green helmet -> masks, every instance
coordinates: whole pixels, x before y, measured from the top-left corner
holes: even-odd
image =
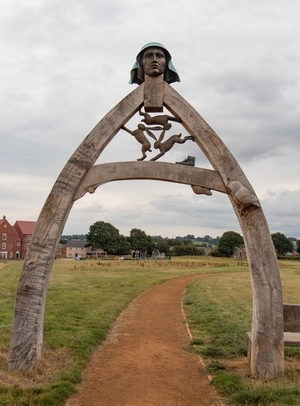
[[[141,64],[142,57],[145,50],[152,47],[159,48],[163,49],[167,61],[167,65],[164,74],[164,80],[168,83],[176,82],[180,82],[179,76],[172,62],[172,58],[169,52],[164,45],[157,42],[150,42],[143,46],[137,56],[135,64],[134,64],[130,73],[130,78],[129,83],[131,84],[135,83],[140,84],[144,82],[144,73]]]

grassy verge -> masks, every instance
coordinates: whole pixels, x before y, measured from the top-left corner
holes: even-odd
[[[7,355],[15,295],[22,264],[20,261],[0,265],[0,307],[1,311],[0,326],[0,406],[9,406],[20,405],[24,406],[47,405],[56,406],[63,405],[69,395],[75,391],[76,385],[81,379],[81,372],[89,360],[92,352],[105,338],[108,331],[114,321],[126,306],[139,294],[150,287],[174,278],[199,273],[211,273],[232,271],[227,262],[219,259],[204,259],[182,258],[168,261],[55,261],[48,291],[45,320],[45,351],[40,371],[31,371],[26,374],[6,372]]]
[[[249,330],[251,324],[252,302],[252,294],[249,273],[241,271],[240,272],[211,275],[206,278],[194,281],[187,289],[184,299],[184,308],[193,338],[190,350],[199,354],[205,361],[208,374],[212,376],[212,381],[220,394],[229,405],[292,406],[300,405],[300,389],[299,385],[300,373],[300,348],[285,347],[285,377],[272,382],[266,383],[249,378],[249,365],[246,357],[247,353],[247,340],[244,333]],[[299,264],[291,261],[280,261],[280,263],[284,302],[293,303],[299,303],[300,274]]]

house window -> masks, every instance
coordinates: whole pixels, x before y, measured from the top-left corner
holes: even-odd
[[[16,245],[19,246],[21,245],[20,241],[18,241]]]
[[[12,260],[13,256],[13,252],[10,252],[10,257]]]
[[[7,234],[2,234],[2,240],[6,240],[7,238]]]
[[[5,250],[6,248],[6,243],[2,243],[2,250]]]
[[[27,241],[30,241],[31,239],[31,235],[27,235]]]

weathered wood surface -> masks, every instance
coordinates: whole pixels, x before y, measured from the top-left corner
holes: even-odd
[[[144,108],[146,112],[163,112],[163,74],[156,77],[152,77],[145,74],[144,91]]]
[[[269,380],[283,373],[283,312],[281,284],[276,254],[265,217],[252,187],[235,159],[221,140],[197,112],[170,86],[163,82],[163,103],[174,116],[181,119],[183,125],[202,150],[215,170],[219,173],[241,226],[246,246],[251,275],[253,298],[251,369],[252,375]],[[40,214],[24,264],[18,288],[12,327],[8,364],[9,369],[25,370],[39,365],[43,344],[43,326],[47,287],[57,245],[70,210],[87,173],[103,150],[123,125],[140,109],[144,102],[144,86],[140,85],[114,108],[95,128],[80,145],[68,162],[58,178]],[[236,194],[230,187],[233,182],[241,188]],[[250,205],[248,199],[246,195],[250,195]]]
[[[17,291],[12,325],[8,358],[8,369],[24,371],[39,366],[43,347],[43,337],[44,317],[47,289],[53,262],[58,244],[66,221],[74,201],[74,196],[81,182],[89,168],[93,165],[100,154],[121,127],[125,123],[136,113],[143,103],[143,84],[126,97],[105,116],[83,141],[64,167],[48,197],[38,219],[24,262]]]
[[[118,180],[145,179],[158,180],[200,186],[224,193],[228,193],[218,172],[206,169],[163,162],[129,161],[131,162],[121,162],[102,164],[96,165],[90,168],[75,195],[74,200],[81,198],[87,192],[92,193],[102,184]]]
[[[293,304],[283,303],[284,327],[284,346],[291,346],[300,347],[300,304]],[[250,361],[251,357],[252,337],[252,332],[247,332],[248,344],[248,358]]]
[[[294,332],[284,332],[284,345],[287,346],[292,346],[299,347],[300,345],[300,333]]]
[[[300,304],[292,304],[284,303],[283,305],[284,325],[284,331],[287,332],[296,332],[300,333]]]
[[[237,201],[236,196],[228,194],[240,224],[243,234],[249,263],[253,295],[252,337],[251,366],[251,372],[253,376],[268,379],[283,375],[284,371],[283,315],[282,287],[276,254],[266,219],[261,208],[256,205],[251,205],[242,213],[241,208]],[[214,169],[219,172],[226,186],[233,181],[238,181],[254,196],[256,196],[253,189],[245,175],[235,159],[221,140],[213,130],[197,112],[194,108],[187,103],[170,85],[164,82],[164,103],[171,113],[181,118],[183,126],[195,139]],[[259,202],[257,196],[255,202]]]

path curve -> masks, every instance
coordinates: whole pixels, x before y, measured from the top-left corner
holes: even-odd
[[[221,405],[213,386],[209,382],[204,371],[199,357],[184,350],[185,346],[189,345],[190,341],[181,306],[181,299],[186,286],[195,279],[205,275],[194,275],[175,279],[145,291],[134,300],[116,321],[106,340],[95,352],[88,366],[83,374],[83,379],[78,388],[79,392],[68,399],[66,406],[196,406]]]

